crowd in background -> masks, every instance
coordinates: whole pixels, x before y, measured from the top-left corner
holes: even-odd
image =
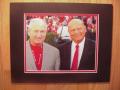
[[[97,16],[95,15],[89,15],[73,16],[61,16],[47,15],[49,16],[43,15],[44,16],[40,15],[28,15],[28,17],[27,15],[25,19],[26,21],[26,29],[28,28],[30,20],[33,18],[40,18],[44,20],[47,24],[48,25],[47,30],[49,32],[51,32],[57,35],[59,38],[67,40],[68,38],[68,40],[70,39],[68,31],[68,23],[71,19],[76,18],[81,19],[84,23],[86,25],[87,31],[86,37],[87,37],[93,40],[96,40],[96,35],[97,21],[96,23],[97,19]]]

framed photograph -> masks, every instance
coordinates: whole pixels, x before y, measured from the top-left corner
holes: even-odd
[[[113,13],[111,4],[91,4],[69,3],[10,3],[10,37],[11,59],[11,78],[12,82],[21,83],[25,82],[34,83],[32,82],[41,83],[63,83],[68,82],[66,83],[83,82],[108,82],[110,79],[111,52],[112,42],[112,15]]]

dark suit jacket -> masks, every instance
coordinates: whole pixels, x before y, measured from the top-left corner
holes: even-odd
[[[85,45],[83,51],[83,52],[80,63],[79,68],[79,70],[94,70],[95,66],[95,42],[91,40],[86,38],[85,41]],[[63,70],[70,70],[70,66],[71,54],[71,43],[73,42],[69,42],[59,47],[60,52],[61,64],[60,69]]]

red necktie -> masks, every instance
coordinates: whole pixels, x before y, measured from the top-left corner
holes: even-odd
[[[78,55],[79,49],[79,45],[76,45],[76,51],[75,51],[73,60],[71,70],[77,70],[78,69],[77,65],[78,67]]]

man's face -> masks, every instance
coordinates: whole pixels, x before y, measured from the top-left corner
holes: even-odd
[[[68,29],[71,39],[76,43],[80,43],[83,39],[85,35],[86,31],[86,29],[84,25],[85,24],[76,24],[78,23],[75,24],[68,27],[69,31]]]
[[[47,30],[43,30],[37,29],[39,30],[33,29],[35,30],[29,30],[29,34],[28,32],[30,39],[30,43],[33,45],[41,45],[44,41],[46,37],[46,34]]]

